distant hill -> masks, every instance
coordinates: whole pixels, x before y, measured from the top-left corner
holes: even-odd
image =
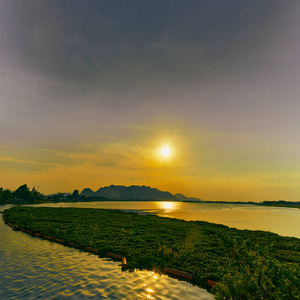
[[[191,197],[186,197],[185,195],[178,193],[176,194],[175,195],[175,196],[178,200],[192,202],[201,202],[204,201],[199,198]]]
[[[127,187],[125,186],[121,186],[110,185],[110,186],[101,188],[95,192],[88,188],[84,189],[80,194],[80,196],[100,196],[111,199],[122,200],[167,200],[178,201],[178,199],[173,195],[171,193],[158,190],[158,189],[145,186],[131,186]]]
[[[94,196],[95,192],[89,188],[85,188],[80,194],[80,196]]]

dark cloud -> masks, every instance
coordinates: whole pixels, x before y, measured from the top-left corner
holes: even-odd
[[[291,5],[280,1],[229,1],[192,1],[187,3],[182,1],[48,1],[7,1],[9,16],[5,25],[10,37],[9,50],[14,52],[14,59],[28,71],[45,74],[57,80],[74,81],[83,85],[99,84],[100,79],[107,83],[107,78],[116,82],[123,80],[131,82],[139,81],[140,77],[152,79],[171,76],[176,81],[182,79],[181,73],[187,76],[203,75],[211,65],[216,65],[241,56],[245,50],[249,53],[249,46],[259,51],[261,44],[270,34],[270,19],[275,18]],[[242,48],[245,43],[248,49]]]
[[[84,121],[87,127],[109,122],[121,124],[132,118],[141,119],[155,115],[180,116],[187,119],[217,124],[233,129],[236,123],[248,121],[253,127],[254,117],[262,121],[266,113],[272,115],[283,95],[287,95],[293,112],[297,107],[294,97],[298,90],[295,78],[299,74],[295,38],[298,34],[296,17],[300,7],[295,1],[248,1],[242,0],[226,1],[220,0],[208,1],[55,1],[1,1],[0,24],[1,53],[0,62],[4,67],[0,75],[7,83],[0,88],[12,104],[8,106],[12,114],[26,120],[27,128],[32,128],[31,132],[44,131],[42,123],[56,133],[61,122],[67,128],[71,128],[78,121]],[[261,110],[256,114],[258,106]],[[15,120],[17,128],[19,123]]]

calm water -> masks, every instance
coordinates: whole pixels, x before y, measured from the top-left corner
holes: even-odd
[[[149,271],[122,272],[118,262],[114,262],[107,259],[101,259],[96,256],[31,236],[19,231],[14,231],[1,220],[0,225],[0,299],[126,299],[213,299],[212,295],[204,290],[183,281],[179,281],[164,275],[159,276]],[[9,206],[0,206],[1,211]]]
[[[273,232],[283,236],[287,236],[300,238],[300,209],[294,208],[264,207],[255,205],[229,204],[196,203],[178,202],[119,202],[104,202],[60,203],[44,204],[44,206],[59,207],[59,206],[68,207],[81,207],[98,208],[121,209],[127,211],[135,211],[141,213],[153,213],[160,216],[176,218],[187,220],[201,220],[225,225],[239,229],[260,230]]]

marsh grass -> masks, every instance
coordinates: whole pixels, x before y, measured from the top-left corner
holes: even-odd
[[[193,274],[193,283],[208,289],[207,280],[212,280],[218,282],[216,286],[210,290],[219,299],[300,299],[300,286],[299,282],[300,274],[300,239],[294,238],[282,237],[272,233],[260,231],[239,230],[220,225],[199,221],[185,221],[176,219],[159,217],[154,215],[142,215],[115,210],[79,208],[14,207],[4,211],[5,219],[20,228],[24,228],[70,242],[74,242],[83,246],[91,246],[100,250],[100,256],[104,256],[106,252],[113,252],[126,256],[128,268],[144,268],[161,272],[165,266],[173,268]]]

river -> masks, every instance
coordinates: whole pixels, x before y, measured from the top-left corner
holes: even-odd
[[[101,259],[96,256],[41,239],[13,230],[2,221],[0,225],[0,299],[138,299],[196,299],[200,300],[213,299],[213,296],[206,291],[183,281],[176,280],[165,275],[158,275],[149,271],[122,272],[118,263],[107,259]],[[79,207],[98,208],[121,209],[127,211],[133,211],[143,214],[156,214],[160,216],[191,220],[199,220],[222,224],[239,229],[259,230],[270,231],[283,236],[300,237],[300,210],[292,208],[264,207],[252,205],[167,202],[143,202],[115,201],[109,202],[55,203],[42,204],[34,206],[65,207]],[[0,206],[0,211],[11,206]]]
[[[213,300],[213,296],[206,291],[190,284],[164,275],[159,275],[153,272],[147,271],[122,272],[118,262],[114,262],[109,259],[103,259],[91,254],[34,237],[19,231],[14,231],[1,220],[0,226],[0,299],[76,299],[163,299],[182,299]],[[0,206],[1,211],[11,206]]]

